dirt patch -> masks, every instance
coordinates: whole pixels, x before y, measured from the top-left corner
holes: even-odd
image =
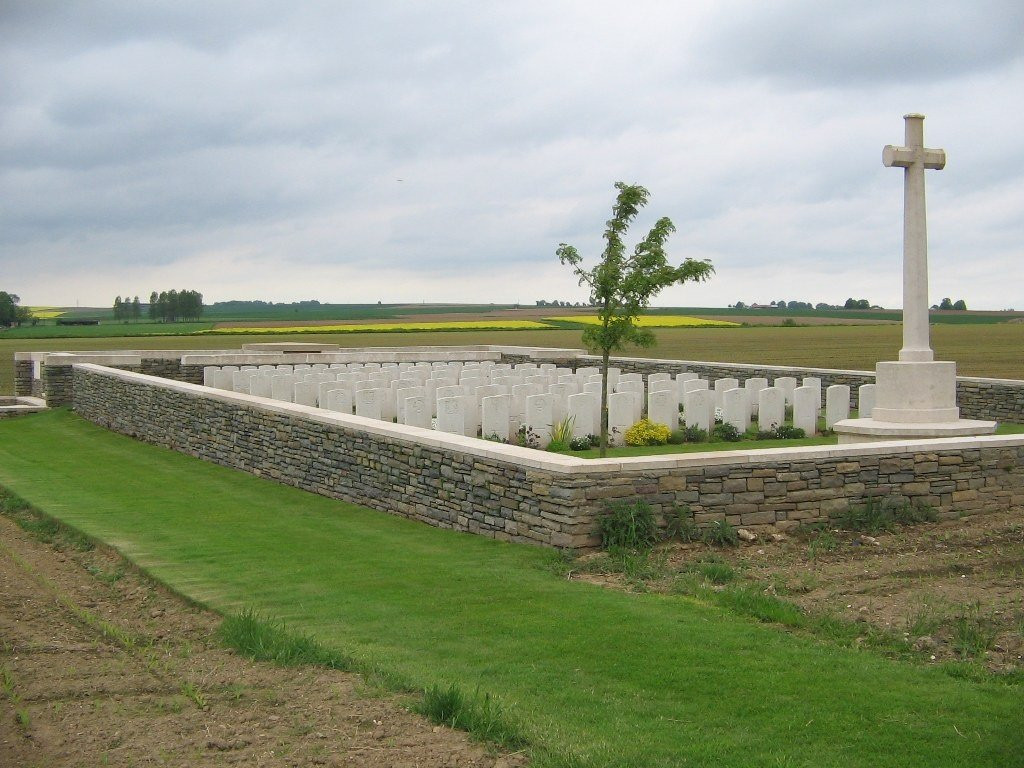
[[[976,659],[995,672],[1024,668],[1024,509],[1001,513],[982,514],[956,520],[902,527],[894,532],[871,535],[831,529],[769,539],[764,535],[735,547],[714,547],[701,543],[663,545],[651,555],[644,588],[669,590],[681,574],[701,573],[709,564],[724,563],[735,573],[736,584],[753,584],[816,615],[832,616],[885,630],[929,662]],[[622,587],[631,587],[631,579],[598,567],[596,573],[575,573],[572,577]],[[580,562],[582,572],[594,568],[587,561],[600,563],[602,555],[595,555]]]
[[[89,551],[41,543],[28,535],[6,516],[0,520],[0,766],[106,766],[350,766],[356,768],[412,766],[507,768],[526,764],[523,755],[494,755],[462,733],[434,725],[407,711],[395,698],[367,685],[356,675],[314,668],[286,668],[248,661],[220,646],[214,636],[220,617],[191,605],[146,579],[113,552],[100,548]]]

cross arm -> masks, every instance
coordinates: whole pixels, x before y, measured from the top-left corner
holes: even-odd
[[[943,169],[947,158],[943,149],[932,149],[886,145],[883,149],[883,166],[888,167],[909,167],[918,161],[922,162],[924,168],[931,169]]]

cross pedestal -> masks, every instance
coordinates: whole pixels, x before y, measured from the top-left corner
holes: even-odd
[[[902,167],[904,172],[903,344],[898,361],[878,363],[876,367],[876,402],[873,413],[837,422],[834,427],[841,443],[990,434],[995,431],[996,422],[960,419],[956,399],[956,366],[954,362],[935,361],[929,335],[926,208],[924,170],[930,169],[942,170],[946,160],[944,150],[924,148],[922,114],[905,114],[905,146],[884,146],[882,163],[887,167]]]

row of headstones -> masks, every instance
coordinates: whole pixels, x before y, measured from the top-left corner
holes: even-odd
[[[562,369],[552,364],[502,364],[486,361],[477,363],[450,362],[214,366],[204,368],[204,385],[362,416],[430,428],[436,418],[437,429],[476,436],[483,429],[506,440],[525,420],[526,398],[539,394],[555,395],[554,412],[563,419],[566,411],[564,400],[581,389],[581,385],[600,393],[600,375],[597,368]],[[501,404],[483,401],[492,396],[507,397],[508,425],[502,427]],[[622,382],[635,377],[642,385],[640,374],[624,374]],[[612,381],[617,381],[621,372],[616,369],[610,372]],[[598,394],[592,409],[596,419]]]
[[[597,367],[570,369],[548,364],[502,364],[486,361],[479,363],[448,362],[235,366],[209,367],[204,370],[205,385],[373,418],[465,435],[491,437],[506,440],[522,426],[531,431],[538,444],[550,440],[551,426],[569,418],[573,437],[582,437],[599,431],[601,378]],[[756,415],[763,429],[782,424],[787,406],[793,408],[794,424],[813,434],[821,405],[821,380],[807,377],[800,387],[794,377],[778,377],[771,388],[765,378],[749,378],[741,388],[737,379],[727,378],[714,381],[714,389],[694,373],[658,373],[647,376],[647,395],[642,375],[609,370],[609,429],[614,440],[644,415],[675,430],[679,425],[679,411],[682,406],[686,425],[710,430],[719,411],[723,419],[745,432]],[[850,388],[835,385],[826,391],[826,426],[848,416]],[[870,411],[874,385],[863,385],[859,391],[861,413]]]

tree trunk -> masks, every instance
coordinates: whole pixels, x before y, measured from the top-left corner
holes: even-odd
[[[599,454],[602,459],[606,457],[608,442],[608,383],[610,356],[610,350],[604,350],[602,356],[602,369],[601,367],[602,383],[600,413],[600,449]]]

